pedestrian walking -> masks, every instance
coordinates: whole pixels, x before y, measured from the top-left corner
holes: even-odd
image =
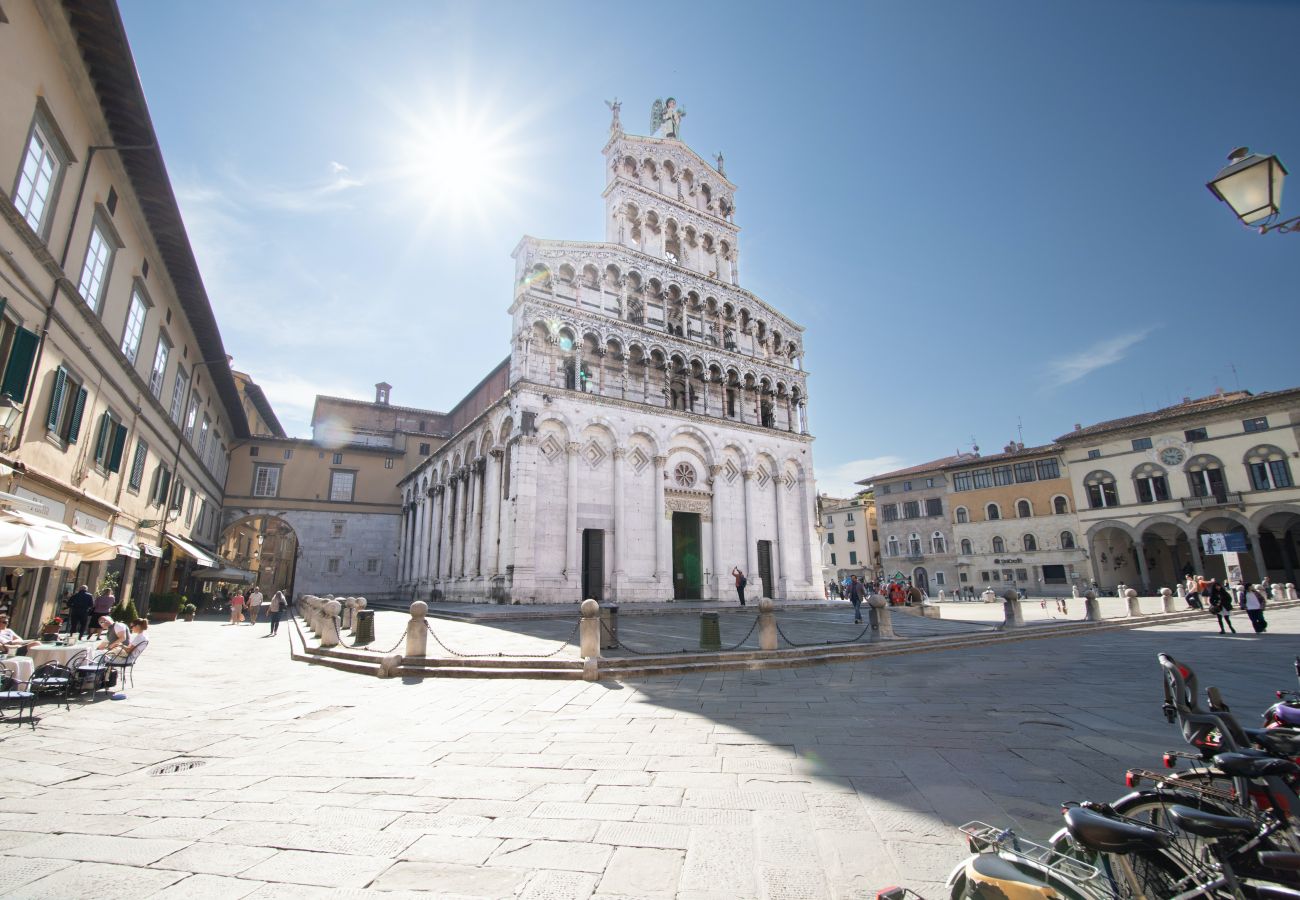
[[[745,590],[747,583],[746,575],[736,566],[734,566],[731,574],[733,575],[740,605],[746,606]]]
[[[258,586],[254,585],[246,600],[246,606],[250,625],[256,625],[264,600],[263,595]]]
[[[856,575],[851,578],[848,588],[848,598],[853,606],[854,614],[854,624],[862,624],[861,606],[866,594],[865,588]]]
[[[270,617],[270,635],[273,636],[277,634],[280,621],[287,604],[285,597],[282,591],[278,590],[273,594],[268,606],[268,610]]]
[[[230,620],[228,624],[232,625],[236,625],[244,620],[243,605],[244,607],[244,598],[241,591],[236,590],[235,594],[230,599]]]
[[[88,589],[88,585],[82,585],[69,599],[69,624],[68,633],[71,637],[74,633],[80,638],[85,638],[89,636],[91,625],[91,615],[94,609],[95,599]]]
[[[1256,633],[1262,633],[1267,631],[1267,623],[1264,617],[1264,610],[1266,606],[1265,594],[1261,589],[1263,585],[1254,585],[1245,591],[1243,606]]]
[[[1237,633],[1230,618],[1232,599],[1229,593],[1212,578],[1209,583],[1208,594],[1208,604],[1210,612],[1215,615],[1219,626],[1219,634]]]
[[[113,609],[116,603],[116,599],[107,583],[98,596],[94,598],[92,610],[93,618],[96,623],[100,617],[106,616],[110,616]],[[80,589],[85,591],[89,588],[84,584]]]

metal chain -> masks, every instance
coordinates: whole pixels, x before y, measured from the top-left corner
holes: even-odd
[[[397,641],[392,648],[380,655],[386,656],[392,654],[406,639],[406,634],[404,633],[399,636]],[[354,642],[353,647],[362,646]]]
[[[673,653],[680,653],[685,654],[700,651],[693,651],[687,648],[660,650],[639,650],[629,646],[611,631],[605,621],[601,620],[600,624],[602,629],[614,644],[614,648],[624,650],[635,655],[661,655]],[[738,643],[725,647],[720,647],[716,652],[731,652],[737,650],[746,643],[759,623],[760,617],[756,617],[750,628]]]
[[[780,626],[778,621],[776,628],[781,637],[793,647],[806,647],[843,644],[858,643],[869,632],[878,627],[869,623],[856,637],[848,639],[816,641],[803,643],[794,641],[788,637]]]
[[[443,650],[454,656],[461,658],[483,658],[487,657],[531,659],[544,659],[556,656],[570,644],[577,635],[579,627],[576,623],[566,640],[553,650],[547,653],[535,654],[498,652],[494,654],[488,653],[465,653],[457,651],[445,644],[425,619],[425,626],[428,633]]]

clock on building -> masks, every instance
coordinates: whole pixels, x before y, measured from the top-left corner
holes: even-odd
[[[1148,451],[1148,458],[1170,468],[1181,466],[1189,456],[1190,445],[1176,437],[1165,437],[1156,441],[1152,449]]]
[[[1159,456],[1160,461],[1164,464],[1171,467],[1181,465],[1186,457],[1185,452],[1179,447],[1166,447],[1160,451]]]

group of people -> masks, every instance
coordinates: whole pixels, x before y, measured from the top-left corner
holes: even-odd
[[[67,629],[68,636],[76,635],[80,640],[95,636],[101,629],[97,626],[101,619],[109,617],[117,601],[111,589],[105,584],[98,596],[91,594],[88,585],[83,584],[66,600],[68,610]]]
[[[1220,634],[1237,633],[1230,616],[1234,606],[1246,612],[1255,633],[1267,632],[1268,624],[1264,616],[1271,584],[1266,576],[1262,583],[1253,585],[1220,583],[1217,579],[1188,575],[1184,584],[1186,601],[1191,609],[1207,608],[1216,618]]]
[[[268,602],[258,586],[254,585],[246,597],[239,589],[229,598],[230,616],[228,624],[233,625],[243,624],[256,625],[264,605],[269,615],[270,635],[276,635],[283,614],[288,606],[288,602],[282,590],[276,590]]]

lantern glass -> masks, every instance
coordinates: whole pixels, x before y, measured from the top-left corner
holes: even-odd
[[[1274,155],[1263,157],[1253,154],[1223,169],[1209,185],[1212,192],[1230,206],[1243,223],[1250,225],[1264,220],[1277,214],[1280,208],[1282,188],[1287,171]]]

